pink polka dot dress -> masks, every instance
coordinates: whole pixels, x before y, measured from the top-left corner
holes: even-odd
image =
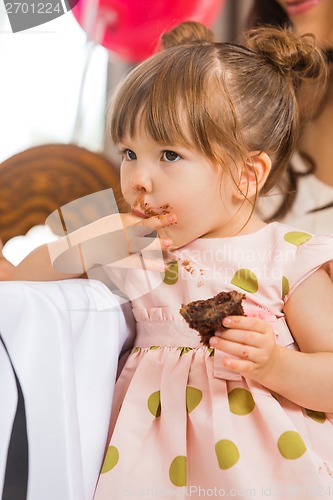
[[[292,349],[298,349],[286,323],[283,312],[284,304],[300,283],[325,263],[333,260],[333,236],[315,236],[279,223],[272,223],[254,233],[223,239],[199,239],[169,254],[167,259],[168,267],[161,284],[132,302],[137,328],[136,341],[116,384],[110,428],[110,438],[95,495],[95,500],[115,500],[129,498],[188,498],[217,497],[250,498],[333,498],[333,415],[301,407],[270,391],[264,387],[223,367],[224,352],[202,346],[197,332],[189,327],[179,312],[181,305],[193,300],[206,299],[222,291],[236,290],[245,294],[244,310],[248,314],[266,314],[274,326],[277,343]]]

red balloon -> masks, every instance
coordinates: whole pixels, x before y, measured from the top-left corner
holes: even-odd
[[[223,6],[224,0],[96,0],[96,7],[91,4],[91,11],[96,10],[96,18],[93,25],[91,37],[96,41],[128,62],[140,62],[152,54],[156,49],[159,38],[162,33],[171,29],[182,21],[198,21],[210,26]],[[80,0],[72,11],[80,25],[87,31],[86,21],[84,20],[89,12],[89,0]]]

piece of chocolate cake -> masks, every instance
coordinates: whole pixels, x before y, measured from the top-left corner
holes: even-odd
[[[234,315],[244,315],[244,311],[242,305],[242,301],[245,297],[245,295],[235,291],[229,292],[221,292],[210,299],[193,301],[181,307],[180,313],[188,323],[190,327],[198,331],[201,337],[201,341],[205,346],[209,346],[209,338],[214,335],[216,330],[222,331],[226,329],[222,326],[222,319],[227,316]]]

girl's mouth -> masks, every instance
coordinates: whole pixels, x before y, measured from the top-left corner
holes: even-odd
[[[321,0],[291,0],[286,2],[286,9],[289,16],[296,16],[304,13],[311,9],[320,3]]]
[[[139,210],[134,208],[132,208],[131,211],[135,216],[142,218],[148,218],[148,215],[147,215]]]
[[[150,207],[147,203],[145,203],[140,206],[146,216],[148,217],[162,215],[169,213],[171,208],[169,204],[166,204],[161,206],[157,208]]]
[[[133,214],[139,217],[143,218],[147,218],[155,216],[163,215],[167,214],[171,212],[171,208],[169,204],[168,203],[160,206],[161,207],[152,207],[147,203],[142,200],[138,200],[134,205],[131,210]]]

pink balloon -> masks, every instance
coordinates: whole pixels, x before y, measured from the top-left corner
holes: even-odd
[[[224,0],[97,0],[97,18],[92,29],[92,38],[96,41],[128,62],[139,62],[151,55],[156,49],[160,35],[181,22],[189,20],[194,21],[199,21],[208,26],[212,23],[223,6]],[[89,0],[80,0],[72,11],[83,29],[87,30],[85,18],[89,9]],[[95,6],[90,6],[92,11]]]

